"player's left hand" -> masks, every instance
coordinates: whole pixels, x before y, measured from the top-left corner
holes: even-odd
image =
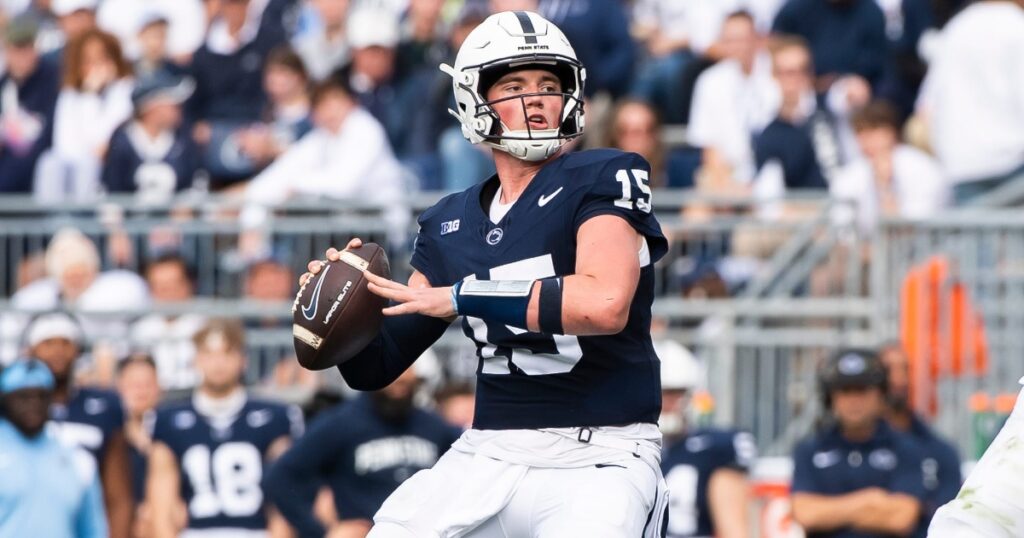
[[[451,287],[436,287],[412,288],[403,284],[384,278],[364,270],[364,274],[368,281],[368,289],[373,293],[396,302],[400,304],[382,309],[385,315],[391,316],[416,313],[444,319],[456,317],[451,300]]]

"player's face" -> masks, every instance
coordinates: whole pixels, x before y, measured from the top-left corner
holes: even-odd
[[[128,366],[122,371],[117,384],[118,391],[129,414],[133,416],[138,416],[147,411],[155,408],[160,398],[160,390],[155,369],[147,363],[137,363]]]
[[[28,437],[33,437],[41,431],[48,418],[48,411],[51,399],[51,392],[41,388],[30,388],[11,392],[3,397],[3,404],[5,415],[18,430]]]
[[[35,345],[30,354],[45,363],[58,380],[66,380],[70,378],[75,360],[80,352],[79,346],[67,338],[50,338]]]
[[[229,348],[225,342],[212,342],[197,348],[195,359],[195,366],[201,375],[203,388],[214,394],[226,394],[240,385],[242,375],[245,365],[245,358],[241,351]]]
[[[844,428],[857,429],[869,427],[882,415],[883,395],[879,387],[850,387],[834,390],[832,394],[832,408],[837,420]]]
[[[560,127],[560,119],[564,104],[561,83],[555,75],[545,70],[533,69],[512,72],[502,77],[488,89],[486,99],[491,102],[504,99],[505,100],[491,104],[504,126],[511,130],[516,131],[556,129]]]

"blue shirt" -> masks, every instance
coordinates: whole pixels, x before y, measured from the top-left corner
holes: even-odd
[[[84,387],[73,388],[67,404],[51,404],[50,414],[62,442],[83,449],[93,456],[98,466],[102,465],[112,435],[121,431],[124,425],[124,412],[119,396],[111,391]]]
[[[248,400],[236,416],[215,426],[209,419],[197,411],[191,401],[169,405],[158,410],[153,427],[153,439],[165,444],[175,455],[180,475],[180,495],[188,509],[188,529],[228,528],[235,529],[265,529],[267,524],[264,512],[264,497],[261,485],[268,448],[280,437],[296,435],[301,428],[301,411],[278,404]]]
[[[822,0],[788,0],[777,14],[772,30],[776,33],[797,35],[806,39],[810,45],[815,70],[818,75],[833,74],[858,74],[874,86],[880,81],[887,58],[888,46],[883,12],[874,0],[850,0],[848,4]]]
[[[108,533],[96,468],[89,460],[76,459],[75,452],[59,443],[50,431],[45,431],[33,439],[26,438],[7,420],[0,418],[0,522],[0,538],[105,538]]]
[[[917,415],[912,415],[910,429],[907,433],[914,438],[924,453],[922,467],[926,498],[922,508],[922,520],[913,536],[925,537],[932,517],[937,509],[956,497],[960,489],[962,482],[960,457],[955,447],[940,437]]]
[[[460,430],[449,425],[433,413],[415,407],[406,420],[394,423],[381,420],[374,410],[370,395],[363,394],[350,403],[342,404],[326,412],[312,423],[308,432],[293,445],[272,467],[267,476],[264,489],[268,497],[302,536],[323,536],[324,529],[312,514],[312,506],[319,487],[324,484],[331,488],[339,519],[371,519],[387,497],[406,479],[420,470],[430,468],[461,434]]]
[[[708,497],[708,485],[713,474],[718,470],[731,469],[747,473],[756,455],[756,446],[750,433],[725,430],[706,429],[692,432],[667,448],[662,460],[662,470],[670,492],[668,530],[668,537],[675,538],[702,536],[711,536],[715,535]]]
[[[475,429],[533,429],[551,427],[620,425],[641,422],[656,423],[661,408],[660,367],[650,336],[651,306],[654,296],[654,263],[664,255],[668,245],[651,210],[648,163],[641,156],[616,150],[590,150],[564,155],[544,165],[500,222],[492,223],[484,204],[489,203],[498,184],[497,176],[443,199],[422,214],[411,263],[433,286],[448,286],[465,279],[494,280],[533,280],[576,273],[577,231],[588,219],[605,215],[619,216],[647,240],[640,254],[640,274],[624,330],[614,335],[584,336],[539,334],[476,318],[463,318],[464,334],[476,343],[479,361],[474,422]]]
[[[837,426],[833,426],[801,442],[795,449],[793,458],[794,472],[791,488],[792,493],[804,492],[822,495],[837,496],[870,487],[880,487],[890,492],[910,495],[923,503],[926,496],[922,466],[925,455],[920,447],[910,436],[893,430],[883,421],[879,422],[873,437],[865,442],[851,442],[841,435]],[[847,528],[829,532],[808,532],[808,538],[871,538],[879,535]]]

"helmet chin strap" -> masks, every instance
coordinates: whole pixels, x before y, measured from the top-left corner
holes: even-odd
[[[555,154],[565,141],[558,137],[560,129],[547,129],[545,130],[505,130],[503,134],[510,138],[503,138],[499,143],[488,142],[492,147],[523,160],[533,162],[545,160]],[[546,139],[530,140],[529,136],[551,137]]]

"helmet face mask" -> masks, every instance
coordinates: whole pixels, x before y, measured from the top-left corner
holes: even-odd
[[[443,64],[440,69],[452,77],[457,109],[448,111],[461,123],[463,136],[474,144],[484,144],[523,160],[536,161],[547,159],[556,153],[565,142],[581,135],[584,127],[583,106],[583,86],[586,73],[564,35],[552,24],[535,13],[519,12],[503,12],[490,17],[473,30],[461,47],[454,67]],[[557,127],[542,130],[531,129],[527,120],[525,129],[513,130],[504,125],[493,105],[519,98],[526,119],[526,99],[537,96],[550,97],[555,95],[562,97],[562,108]],[[524,93],[493,100],[486,99],[487,90],[505,74],[526,69],[546,70],[558,77],[562,84],[562,92]]]

